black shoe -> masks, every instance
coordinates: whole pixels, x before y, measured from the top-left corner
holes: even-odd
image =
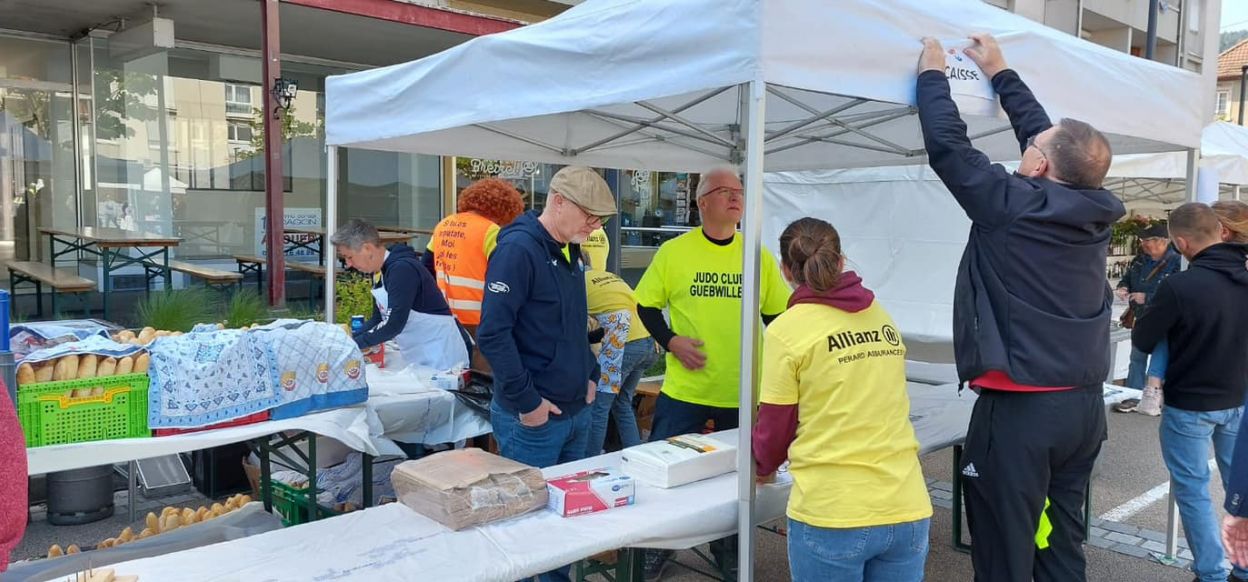
[[[1136,411],[1140,402],[1139,399],[1127,399],[1120,402],[1112,407],[1116,412],[1127,413]]]
[[[657,582],[661,579],[664,572],[671,562],[671,558],[674,553],[672,550],[664,550],[648,549],[644,551],[643,578],[645,582]]]

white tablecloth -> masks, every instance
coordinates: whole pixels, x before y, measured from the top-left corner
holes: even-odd
[[[292,419],[263,422],[249,425],[162,437],[110,440],[47,446],[27,449],[29,474],[31,475],[131,461],[197,450],[254,439],[290,430],[304,430],[339,440],[352,449],[376,455],[381,453],[372,435],[379,431],[376,427],[370,428],[369,415],[363,405],[323,412]]]

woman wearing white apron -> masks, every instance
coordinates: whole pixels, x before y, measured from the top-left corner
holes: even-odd
[[[388,252],[382,245],[376,228],[364,221],[351,220],[334,234],[330,242],[349,267],[368,274],[381,272],[381,279],[373,291],[376,305],[371,318],[354,338],[361,349],[369,348],[393,339],[397,343],[406,364],[438,371],[467,367],[468,349],[463,335],[436,283],[413,249],[406,245],[396,245]]]

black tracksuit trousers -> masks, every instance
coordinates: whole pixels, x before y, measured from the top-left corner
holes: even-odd
[[[973,545],[972,553],[976,582],[1081,582],[1086,580],[1086,563],[1082,546],[1085,536],[1083,507],[1092,469],[1107,433],[1101,384],[1054,392],[1012,392],[984,389],[975,404],[961,460],[967,514]],[[1036,537],[1043,510],[1053,528],[1047,539],[1048,548],[1042,548]],[[1051,505],[1044,511],[1046,498]]]

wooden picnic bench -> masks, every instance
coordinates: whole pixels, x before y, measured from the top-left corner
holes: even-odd
[[[45,263],[29,261],[17,261],[7,263],[10,275],[10,293],[16,298],[15,287],[20,284],[33,284],[36,292],[37,312],[38,317],[43,317],[42,294],[43,285],[48,285],[52,290],[51,300],[53,313],[56,314],[56,297],[58,292],[67,293],[84,293],[94,291],[97,287],[95,281],[82,277],[67,269],[56,269]]]

